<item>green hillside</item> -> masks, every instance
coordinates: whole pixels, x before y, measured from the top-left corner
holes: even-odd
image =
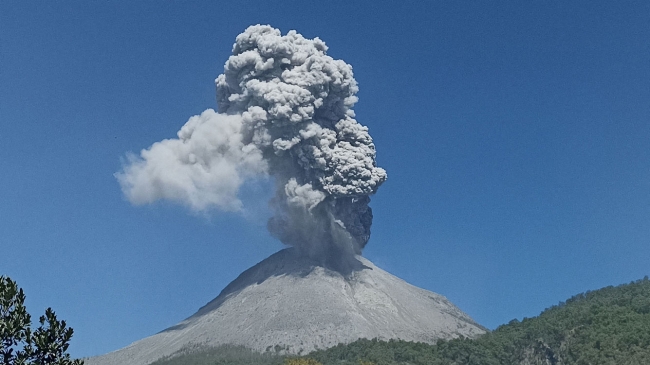
[[[632,283],[579,294],[562,303],[547,309],[538,316],[520,321],[514,320],[476,339],[457,339],[449,341],[440,341],[435,345],[398,341],[362,340],[309,354],[301,359],[312,359],[324,365],[369,364],[381,365],[390,364],[434,365],[439,364],[470,365],[538,364],[561,365],[577,364],[650,365],[650,280],[646,278]],[[299,363],[298,359],[265,354],[257,354],[241,347],[226,346],[207,350],[188,351],[155,363],[159,365],[270,364]]]

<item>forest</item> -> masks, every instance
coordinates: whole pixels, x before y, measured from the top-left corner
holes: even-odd
[[[561,365],[623,365],[650,364],[650,281],[647,276],[641,280],[618,286],[612,286],[579,294],[545,310],[538,316],[521,320],[513,320],[475,339],[459,338],[447,341],[439,341],[434,345],[396,340],[385,341],[364,339],[348,344],[340,344],[330,349],[313,352],[302,357],[277,355],[274,348],[263,354],[257,353],[241,346],[222,346],[214,348],[187,348],[171,356],[157,361],[153,365],[224,365],[228,364],[293,365],[433,365],[441,364],[466,365],[542,364]]]

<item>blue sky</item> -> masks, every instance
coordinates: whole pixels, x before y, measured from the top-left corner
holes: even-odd
[[[58,2],[4,1],[0,5],[0,274],[12,276],[26,291],[29,311],[37,318],[49,305],[76,330],[70,351],[73,356],[90,356],[114,350],[168,327],[194,313],[242,271],[283,247],[265,231],[264,191],[252,186],[246,201],[252,203],[246,216],[229,213],[198,215],[170,202],[135,208],[126,201],[114,176],[128,151],[136,152],[176,133],[189,117],[216,106],[214,80],[221,72],[237,33],[258,22],[326,41],[330,55],[352,64],[360,89],[356,120],[368,126],[377,146],[377,162],[390,176],[373,198],[373,235],[363,254],[383,268],[413,284],[443,294],[480,323],[492,329],[514,318],[530,317],[576,293],[636,280],[650,273],[650,3],[644,1],[432,2],[255,2],[64,1]]]

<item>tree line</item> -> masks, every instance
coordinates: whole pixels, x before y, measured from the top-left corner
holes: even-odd
[[[579,294],[545,310],[538,317],[514,320],[474,339],[461,337],[447,341],[441,340],[434,345],[398,340],[382,341],[375,339],[364,339],[313,352],[305,356],[283,356],[272,350],[262,353],[255,352],[243,346],[226,345],[212,348],[188,347],[172,355],[156,361],[152,365],[397,365],[502,365],[539,364],[562,365],[650,365],[650,281],[647,277],[631,283]],[[8,277],[0,276],[0,354],[3,365],[82,365],[84,361],[71,359],[67,351],[73,332],[64,321],[59,321],[51,308],[47,309],[35,329],[24,305],[25,293]]]
[[[538,317],[514,320],[474,339],[462,337],[446,341],[440,340],[434,345],[397,340],[383,341],[375,339],[362,339],[349,344],[341,344],[329,349],[316,351],[301,357],[281,356],[270,353],[260,354],[241,346],[224,346],[196,351],[189,350],[155,362],[154,365],[212,365],[231,364],[290,365],[511,365],[530,364],[573,365],[650,365],[650,280],[646,277],[638,281],[616,287],[612,286],[576,295],[566,301],[546,309]]]

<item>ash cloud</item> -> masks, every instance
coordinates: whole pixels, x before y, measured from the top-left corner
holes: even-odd
[[[270,203],[274,214],[268,224],[270,232],[284,243],[295,247],[312,258],[329,261],[360,254],[369,239],[372,216],[370,197],[386,179],[386,171],[376,166],[375,147],[366,127],[357,122],[352,108],[357,101],[358,88],[350,65],[327,55],[327,46],[319,38],[307,39],[293,30],[283,36],[280,31],[269,26],[256,25],[250,27],[237,37],[233,52],[216,81],[218,113],[211,109],[191,118],[180,130],[176,139],[163,140],[142,151],[139,156],[130,156],[122,171],[115,174],[126,196],[133,204],[146,204],[163,198],[186,205],[197,212],[215,208],[228,211],[237,211],[243,208],[237,194],[244,180],[269,175],[275,182],[276,192]]]

